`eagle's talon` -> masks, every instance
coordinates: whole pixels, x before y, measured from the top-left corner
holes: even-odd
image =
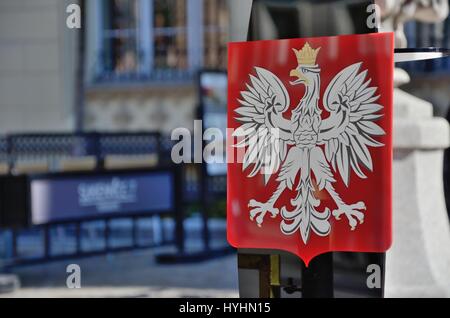
[[[352,231],[355,230],[355,229],[357,225],[357,221],[353,218],[349,218],[349,224],[351,228]]]
[[[341,215],[343,214],[347,217],[351,230],[354,231],[359,221],[359,225],[364,223],[364,214],[359,210],[366,210],[366,207],[364,203],[360,201],[355,204],[350,205],[346,205],[344,204],[338,207],[338,209],[333,211],[332,213],[336,220],[340,220]]]
[[[263,222],[264,214],[262,213],[261,212],[257,218],[256,217],[256,222],[259,227],[261,227],[261,225]]]
[[[265,215],[269,212],[270,213],[272,218],[274,218],[279,214],[279,210],[276,208],[274,208],[272,204],[268,202],[266,203],[262,203],[252,199],[252,200],[249,201],[248,206],[253,208],[250,212],[250,219],[251,221],[255,220],[259,228],[262,224],[264,220]]]
[[[332,213],[336,220],[340,220],[340,216],[342,213],[338,210],[333,210]]]

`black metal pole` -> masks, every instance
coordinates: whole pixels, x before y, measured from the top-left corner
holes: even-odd
[[[208,207],[209,203],[208,196],[208,175],[207,170],[206,163],[202,161],[200,165],[199,178],[200,206],[200,211],[202,219],[202,237],[205,251],[209,251],[210,247],[210,235],[208,225]],[[202,121],[202,131],[206,130],[203,123],[204,115],[204,107],[203,102],[201,97],[200,99],[200,103],[197,109],[197,118],[200,118]],[[202,149],[205,149],[206,144],[204,140],[202,142]],[[198,79],[199,87],[201,87],[200,73]]]
[[[182,201],[182,192],[184,187],[183,183],[182,170],[181,166],[175,164],[174,168],[175,174],[175,222],[176,222],[175,227],[175,240],[178,251],[182,255],[184,252],[185,248],[184,217],[184,211]]]
[[[44,225],[43,229],[44,235],[44,258],[45,260],[49,260],[51,256],[51,238],[50,227],[47,223],[47,225]]]
[[[381,253],[379,256],[379,258],[381,266],[381,274],[382,276],[381,283],[380,298],[384,298],[385,296],[385,279],[386,261],[386,253]]]
[[[105,249],[104,247],[105,252],[107,252],[109,251],[110,231],[110,225],[109,218],[106,218],[104,221],[105,224],[104,235]]]
[[[76,69],[75,92],[74,108],[75,112],[75,131],[79,132],[83,131],[84,111],[85,97],[84,80],[85,74],[84,70],[85,66],[85,48],[86,32],[85,28],[86,20],[86,15],[85,11],[86,7],[86,0],[79,0],[79,4],[81,12],[82,25],[78,32],[78,40],[77,51],[78,51]]]
[[[374,289],[373,292],[373,297],[376,298],[384,298],[385,284],[385,269],[386,253],[367,253],[368,259],[368,264],[374,264],[379,266],[381,271],[381,284],[380,288]]]
[[[11,235],[12,253],[12,257],[14,261],[16,261],[18,257],[18,237],[18,233],[16,228],[12,228],[14,229],[11,229]]]
[[[209,204],[208,195],[208,177],[206,169],[206,164],[202,163],[201,166],[200,186],[201,204],[201,212],[203,229],[202,230],[202,235],[204,246],[205,251],[208,251],[210,248],[210,236],[208,224],[208,208]]]
[[[136,248],[139,246],[138,241],[138,219],[137,217],[133,217],[132,220],[132,247]]]
[[[333,267],[333,253],[327,253],[318,256],[311,260],[308,267],[303,266],[302,273],[302,298],[334,298]]]
[[[75,241],[76,249],[76,255],[80,255],[82,251],[82,235],[81,226],[81,222],[76,222],[75,225],[75,235],[76,243]]]

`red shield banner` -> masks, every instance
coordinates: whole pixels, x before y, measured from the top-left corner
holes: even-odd
[[[313,257],[329,251],[384,252],[390,247],[392,239],[391,228],[392,193],[392,121],[394,50],[394,40],[392,32],[375,34],[230,43],[229,47],[228,126],[229,130],[227,151],[228,169],[227,232],[229,243],[238,248],[263,248],[284,250],[296,254],[307,264]]]

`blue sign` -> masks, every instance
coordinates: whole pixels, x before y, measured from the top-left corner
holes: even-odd
[[[152,212],[169,212],[174,210],[174,187],[173,174],[169,172],[148,172],[144,172],[96,174],[71,175],[55,177],[38,176],[31,179],[30,183],[31,203],[30,201],[32,223],[36,225],[87,218],[92,218],[120,214],[125,214]]]

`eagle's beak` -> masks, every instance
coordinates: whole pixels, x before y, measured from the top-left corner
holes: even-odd
[[[299,72],[298,69],[294,69],[290,71],[290,76],[292,77],[296,77],[298,78],[294,81],[290,81],[290,84],[293,85],[297,85],[301,83],[307,83],[307,78],[303,77],[305,76]]]

